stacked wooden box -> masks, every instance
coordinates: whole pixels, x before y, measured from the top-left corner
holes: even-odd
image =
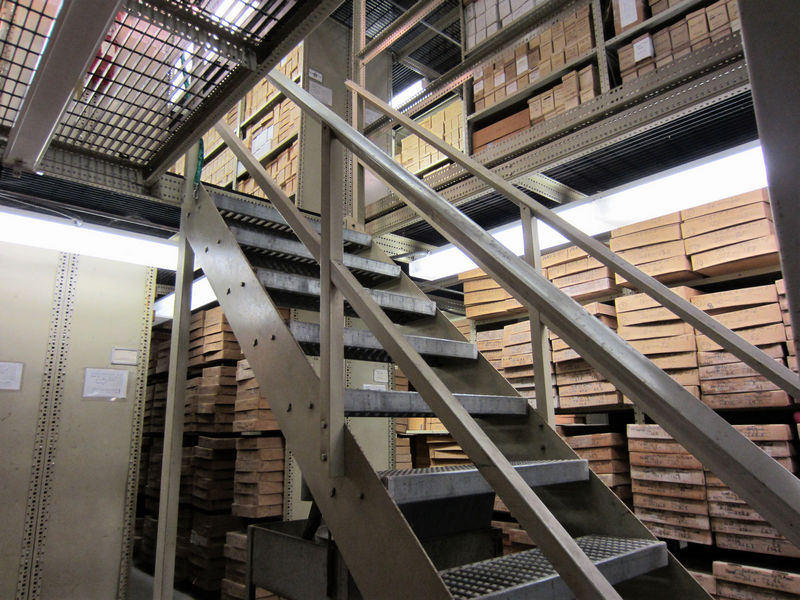
[[[194,473],[192,491],[192,504],[197,508],[209,511],[229,511],[233,498],[233,468],[236,455],[236,438],[213,438],[200,436],[194,451]]]
[[[413,465],[411,447],[411,440],[407,437],[396,437],[395,454],[395,469],[411,469]]]
[[[213,152],[223,143],[221,137],[215,128],[212,128],[202,136],[205,156],[207,156]],[[226,125],[231,129],[235,131],[237,128],[239,107],[235,106],[227,112],[223,118]],[[183,174],[184,161],[178,161],[175,166],[180,168],[180,174]]]
[[[281,436],[272,437],[246,437],[236,439],[236,455],[233,488],[234,503],[232,509],[234,515],[251,518],[279,517],[283,512],[284,458],[284,442]]]
[[[503,329],[501,372],[523,398],[536,399],[535,388],[533,358],[533,350],[531,340],[531,327],[529,319],[514,324],[506,325]],[[550,344],[548,339],[547,352],[545,359],[551,370],[551,380],[556,380],[552,374],[552,368]],[[554,386],[553,391],[553,398],[557,394]]]
[[[188,366],[208,366],[225,361],[234,361],[242,358],[241,349],[221,308],[217,307],[199,312],[193,315],[190,327],[189,356]]]
[[[706,592],[714,598],[716,598],[716,581],[715,576],[711,573],[689,570],[688,571]]]
[[[779,263],[777,236],[775,236],[767,189],[761,189],[683,211],[681,227],[688,254],[691,258],[692,270],[707,276],[714,276],[744,270],[766,267],[778,267]]]
[[[589,65],[581,69],[567,72],[555,86],[532,97],[527,101],[531,125],[533,126],[552,119],[567,111],[591,100],[600,94],[599,77],[596,65]]]
[[[189,559],[191,566],[191,584],[206,592],[219,592],[221,585],[221,581],[225,575],[225,564],[224,549],[227,531],[238,530],[244,526],[240,518],[225,514],[210,514],[195,510],[192,520],[191,533],[191,542]]]
[[[237,363],[236,374],[237,389],[234,410],[233,431],[240,432],[277,431],[279,427],[266,397],[261,393],[260,388],[253,372],[247,360],[242,360]]]
[[[394,368],[393,381],[393,389],[396,391],[411,391],[408,379],[402,371],[395,364]],[[394,420],[396,434],[405,434],[409,428],[409,417],[396,417]]]
[[[234,416],[234,403],[236,399],[236,367],[224,365],[203,368],[200,376],[187,379],[187,389],[185,399],[186,409],[185,414],[186,432],[192,431],[202,433],[231,433]]]
[[[716,597],[720,600],[785,600],[800,599],[800,573],[796,573],[714,560],[712,567],[716,585]]]
[[[145,488],[146,502],[145,507],[148,513],[154,514],[158,515],[158,502],[160,491],[160,484],[163,450],[163,438],[152,438],[148,455],[148,462],[146,471],[143,475],[147,482]]]
[[[166,411],[167,381],[152,383],[147,386],[145,411],[143,424],[144,432],[150,434],[163,434],[165,421]]]
[[[266,77],[255,85],[245,96],[243,103],[243,119],[247,120],[253,115],[259,112],[265,105],[271,101],[278,91]],[[294,81],[298,79],[301,75],[302,68],[303,46],[302,42],[280,61],[276,68],[285,75]]]
[[[202,181],[205,183],[222,187],[232,184],[236,176],[237,160],[235,154],[228,148],[227,147],[202,166]]]
[[[280,153],[264,167],[270,178],[276,182],[289,197],[296,194],[298,186],[299,160],[299,142],[296,141]],[[266,195],[253,178],[246,176],[239,184],[238,191],[266,199]]]
[[[618,53],[620,71],[623,82],[628,82],[667,65],[735,32],[740,30],[737,0],[719,0],[709,6],[689,13],[685,18],[669,26],[653,32],[640,35],[631,42],[619,48]],[[649,0],[653,16],[675,5],[675,0]],[[637,2],[641,9],[644,5],[644,0],[615,0],[615,3]],[[630,27],[644,18],[645,11],[639,10],[638,19],[630,21]]]
[[[613,278],[613,272],[594,258],[589,256],[585,251],[575,246],[565,248],[542,255],[542,264],[547,278],[558,288],[578,302],[583,302],[612,294],[618,290]]]
[[[619,327],[617,333],[633,347],[647,357],[695,396],[700,397],[697,344],[694,329],[646,294],[635,294],[616,298],[615,302]],[[684,299],[696,298],[697,291],[686,287],[677,287],[671,290]]]
[[[663,282],[671,282],[685,280],[693,276],[691,265],[682,237],[681,222],[681,212],[671,214],[622,227],[611,231],[610,249],[647,274]],[[621,275],[615,274],[616,284],[630,287],[629,283]]]
[[[550,332],[555,375],[554,380],[557,390],[558,408],[569,409],[618,405],[623,403],[622,395],[616,390],[615,386],[596,370],[554,332]],[[617,330],[617,318],[615,308],[610,305],[596,302],[583,306],[587,311],[611,329]]]
[[[776,285],[761,286],[693,296],[691,300],[694,305],[707,312],[721,323],[761,349],[781,364],[785,364],[786,336]],[[721,347],[706,336],[698,333],[697,344],[703,402],[714,408],[735,408],[785,406],[792,402],[787,394],[773,383],[727,352],[722,351]]]
[[[798,371],[798,363],[796,353],[795,337],[792,328],[792,323],[787,300],[786,295],[785,281],[782,279],[775,282],[778,295],[778,299],[781,309],[782,319],[784,324],[787,343],[787,365],[796,372]]]
[[[705,476],[702,465],[658,425],[634,425],[627,426],[634,509],[637,516],[656,536],[708,545],[712,544]]]
[[[450,435],[442,434],[431,434],[429,435],[414,435],[413,440],[414,447],[413,451],[415,468],[438,466],[448,466],[469,464],[469,459],[461,448]]]
[[[706,472],[706,479],[709,513],[711,520],[711,530],[714,532],[717,546],[722,548],[800,558],[800,550],[781,535],[754,510],[712,473]],[[768,424],[764,425],[733,425],[737,430],[790,471],[796,474],[797,466],[791,428],[788,424]]]
[[[467,340],[471,340],[474,327],[474,322],[470,319],[464,318],[451,321],[451,322]]]
[[[510,514],[505,520],[493,520],[491,523],[492,527],[499,529],[502,537],[503,555],[511,554],[529,549],[535,545],[533,541],[524,529],[522,529],[519,523],[511,519]]]
[[[587,55],[595,45],[589,6],[585,6],[568,14],[548,28],[541,31],[536,35],[497,56],[491,61],[476,69],[474,74],[473,93],[476,111],[481,111],[494,105],[562,69],[568,64]]]
[[[466,317],[470,319],[486,319],[496,316],[517,314],[525,311],[521,304],[482,270],[478,268],[459,274],[459,280],[463,282]]]
[[[458,150],[464,150],[463,109],[463,103],[459,98],[435,110],[420,121],[419,125]],[[395,160],[408,170],[414,173],[431,168],[448,157],[425,141],[412,134],[398,140]]]
[[[493,329],[495,330],[482,331],[476,332],[476,342],[478,351],[498,370],[502,370],[502,364],[504,345],[504,329]]]
[[[589,467],[620,499],[630,503],[632,497],[630,473],[630,467],[628,459],[628,450],[625,436],[617,433],[599,433],[586,435],[568,436],[564,439],[580,457],[588,461]]]
[[[247,533],[238,531],[229,531],[226,535],[224,554],[226,560],[225,571],[225,577],[221,582],[221,600],[248,600],[246,584],[247,560]],[[255,588],[255,600],[265,600],[278,597],[271,593],[260,588]]]

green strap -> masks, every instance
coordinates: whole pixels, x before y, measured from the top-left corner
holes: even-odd
[[[201,182],[202,171],[204,163],[204,144],[201,138],[198,143],[198,152],[197,165],[194,178],[194,184],[198,186]]]

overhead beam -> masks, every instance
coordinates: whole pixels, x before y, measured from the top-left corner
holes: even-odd
[[[178,128],[165,144],[153,156],[146,167],[145,186],[152,186],[164,172],[177,162],[194,143],[208,131],[240,100],[279,63],[281,59],[285,56],[329,16],[341,4],[341,0],[320,0],[316,3],[298,2],[274,26],[256,46],[257,64],[253,70],[240,66],[235,69],[219,84]]]
[[[442,4],[445,0],[419,0],[386,28],[368,42],[358,55],[361,60],[368,62],[385,50],[417,24],[426,16],[432,12]]]
[[[128,13],[203,47],[214,49],[217,53],[250,69],[254,69],[257,65],[255,46],[249,43],[231,31],[199,13],[187,9],[177,3],[160,0],[125,0],[125,9]]]
[[[434,80],[440,76],[440,73],[432,68],[416,60],[409,57],[406,57],[397,61],[426,78],[430,81]]]
[[[459,18],[459,13],[458,9],[452,9],[440,19],[434,22],[428,30],[422,33],[412,40],[399,51],[396,58],[401,61],[436,37],[440,35],[449,41],[454,41],[448,36],[442,35],[443,30],[449,26]],[[428,25],[423,20],[422,25]]]
[[[30,170],[36,170],[47,148],[56,128],[76,89],[81,83],[122,5],[122,0],[82,0],[78,2],[65,2],[61,8],[41,59],[11,130],[3,159],[3,163]]]

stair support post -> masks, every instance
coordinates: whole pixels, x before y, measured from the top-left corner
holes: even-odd
[[[527,308],[529,313],[536,399],[536,410],[540,415],[551,427],[555,427],[555,419],[552,376],[548,358],[550,354],[548,335],[548,330],[541,320],[539,311],[534,305],[528,304]],[[524,257],[527,263],[535,268],[537,272],[542,273],[542,264],[537,221],[529,207],[523,205],[520,209],[524,246]]]
[[[321,449],[320,460],[328,463],[329,477],[340,477],[345,474],[344,435],[344,320],[343,299],[341,291],[331,281],[331,261],[343,263],[343,236],[342,229],[343,215],[342,198],[333,198],[331,192],[331,152],[332,140],[330,129],[323,124],[320,162],[321,184],[320,197],[321,201],[320,290],[320,419]]]

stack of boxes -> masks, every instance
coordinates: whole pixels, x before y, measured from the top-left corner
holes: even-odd
[[[189,355],[188,367],[210,366],[229,361],[237,361],[243,357],[240,346],[220,306],[199,312],[192,316],[190,328]]]
[[[637,516],[656,536],[708,545],[712,543],[705,475],[702,465],[658,425],[627,425],[634,509]]]
[[[463,282],[466,315],[468,319],[487,319],[495,316],[516,314],[524,311],[522,305],[482,270],[478,268],[459,274],[459,280]]]
[[[397,437],[395,441],[396,442],[395,449],[395,468],[399,470],[406,469],[411,469],[413,465],[411,449],[411,440],[407,437]]]
[[[295,141],[291,146],[282,152],[274,159],[265,165],[265,169],[270,178],[276,182],[289,197],[296,194],[298,189],[299,149],[299,142]],[[266,195],[253,178],[247,176],[240,182],[238,191],[266,199]]]
[[[619,68],[623,83],[636,79],[704,47],[739,30],[740,26],[736,0],[720,0],[711,5],[688,14],[685,18],[670,26],[651,33],[646,33],[636,38],[630,43],[618,48]],[[625,9],[630,19],[630,24],[621,29],[627,29],[641,22],[646,12],[643,0],[614,0],[615,16],[617,12],[617,6],[623,4],[635,5],[635,11],[631,8]],[[675,4],[676,0],[651,1],[651,11],[656,14]]]
[[[694,329],[646,294],[637,294],[615,298],[615,303],[619,325],[618,334],[633,347],[644,355],[696,397],[700,397],[697,344]],[[685,287],[676,287],[672,291],[688,301],[697,294],[696,290]]]
[[[554,380],[557,390],[558,401],[557,406],[563,409],[573,409],[591,407],[615,406],[623,403],[622,395],[616,390],[615,386],[596,370],[554,332],[550,332],[555,375]],[[583,307],[611,330],[617,329],[617,317],[614,307],[603,303],[592,303]]]
[[[230,433],[232,429],[234,404],[236,395],[235,367],[222,365],[203,368],[201,376],[187,379],[187,389],[185,397],[186,408],[185,417],[185,428],[186,432],[209,433]]]
[[[297,134],[300,120],[300,108],[288,99],[284,99],[262,117],[259,121],[248,128],[245,138],[245,142],[255,156],[261,158]]]
[[[200,436],[194,450],[194,467],[192,491],[192,504],[196,508],[208,511],[228,511],[233,499],[233,477],[232,471],[234,464],[236,442],[235,438],[215,438]]]
[[[221,187],[225,187],[233,182],[235,178],[237,161],[235,156],[230,149],[226,148],[225,149],[203,165],[202,180],[205,183]]]
[[[663,282],[671,282],[685,280],[693,276],[682,233],[681,213],[676,212],[660,217],[611,230],[610,249],[647,274]],[[617,284],[630,287],[629,283],[617,273],[615,279]]]
[[[414,435],[413,442],[414,468],[441,466],[451,466],[469,464],[469,459],[460,447],[450,435],[442,434],[432,434],[428,435]]]
[[[648,3],[644,0],[613,0],[612,2],[614,21],[614,29],[616,36],[644,21],[650,16]]]
[[[450,321],[459,331],[463,335],[465,339],[470,340],[472,339],[473,323],[472,319],[466,318]]]
[[[789,311],[788,302],[786,296],[785,280],[781,279],[776,282],[776,287],[778,294],[778,299],[781,310],[782,318],[784,324],[787,343],[787,366],[797,372],[798,370],[798,363],[796,353],[795,337],[792,328],[791,317]]]
[[[459,150],[464,150],[463,107],[463,102],[458,98],[437,109],[419,121],[419,125],[431,132],[448,144]],[[398,141],[398,150],[395,154],[395,160],[408,170],[414,173],[429,169],[439,164],[448,157],[423,140],[414,135],[410,135]]]
[[[710,472],[706,472],[706,479],[709,513],[711,517],[711,529],[714,533],[717,546],[721,548],[800,558],[800,550],[786,539],[719,479]],[[793,473],[797,472],[792,432],[788,424],[768,424],[766,425],[733,425],[737,430],[781,464],[785,468]]]
[[[774,284],[762,286],[698,295],[691,298],[693,304],[708,313],[721,323],[761,349],[780,363],[785,365],[786,332],[778,299],[777,288]],[[704,335],[697,333],[697,341],[703,402],[715,409],[788,406],[792,401],[781,389]]]
[[[481,331],[476,334],[477,349],[492,365],[495,369],[502,370],[502,364],[504,345],[504,329],[494,329],[496,330]]]
[[[279,91],[270,83],[268,79],[264,78],[246,94],[244,100],[243,119],[247,120],[253,115],[259,112]],[[303,45],[301,43],[282,59],[277,68],[281,72],[294,81],[298,80],[301,76],[302,68]]]
[[[501,26],[499,12],[499,0],[472,0],[468,2],[464,2],[464,12],[466,40],[466,49],[469,50],[480,44],[499,30]]]
[[[195,511],[192,518],[191,533],[191,543],[189,557],[192,585],[206,592],[212,592],[219,594],[221,582],[225,575],[225,564],[224,549],[227,531],[242,529],[243,525],[241,519],[227,514],[210,514],[199,511]]]
[[[565,437],[566,441],[579,457],[588,461],[589,467],[620,499],[630,503],[632,497],[628,451],[625,437],[618,433],[600,433],[595,434],[571,436]]]
[[[598,71],[596,65],[589,65],[578,71],[571,71],[564,75],[559,83],[551,89],[537,95],[528,100],[530,122],[532,126],[551,119],[579,105],[590,101],[600,93],[600,88]]]
[[[530,399],[536,399],[533,360],[533,350],[531,340],[531,327],[529,319],[520,322],[508,325],[503,328],[502,357],[501,366],[504,377],[508,380],[521,396]],[[552,374],[551,351],[549,344],[546,358]],[[553,388],[553,398],[557,394]],[[551,379],[555,381],[554,375]]]
[[[693,270],[704,275],[713,276],[729,273],[733,271],[775,266],[779,264],[778,245],[773,226],[767,189],[761,189],[683,211],[681,229]]]
[[[730,599],[768,599],[795,600],[800,599],[800,574],[790,572],[719,561],[714,561],[712,566],[717,598]]]
[[[562,70],[567,65],[587,55],[595,47],[589,6],[586,6],[569,14],[538,35],[509,49],[497,57],[494,61],[476,69],[474,73],[473,94],[476,112],[480,112],[525,89],[536,82]]]
[[[281,436],[272,437],[246,437],[236,439],[236,454],[234,480],[234,500],[232,511],[234,515],[250,518],[280,517],[283,509],[284,459],[284,442]]]
[[[279,427],[270,407],[268,399],[262,395],[260,388],[253,372],[247,360],[238,361],[236,372],[236,379],[237,385],[234,409],[233,432],[247,432],[278,431]]]
[[[560,250],[544,254],[542,258],[542,265],[545,271],[545,276],[558,288],[578,302],[583,302],[612,294],[617,290],[612,271],[594,258],[589,256],[585,251],[575,246],[571,246]]]

